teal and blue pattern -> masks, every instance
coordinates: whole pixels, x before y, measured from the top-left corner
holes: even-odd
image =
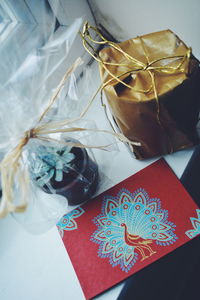
[[[91,240],[92,241],[99,244],[98,256],[104,258],[109,258],[110,264],[114,267],[118,265],[123,271],[128,272],[139,259],[143,261],[157,252],[153,250],[153,243],[162,246],[168,246],[176,242],[178,238],[174,232],[176,225],[168,220],[168,211],[161,208],[161,203],[160,199],[154,198],[150,198],[146,191],[141,188],[137,189],[133,194],[126,189],[122,188],[116,197],[108,196],[104,196],[102,207],[102,213],[93,219],[94,222],[98,228],[92,235]]]
[[[60,182],[63,180],[63,172],[68,173],[72,165],[75,155],[69,151],[73,148],[68,146],[60,147],[48,147],[40,145],[37,150],[36,155],[30,156],[30,162],[31,172],[33,179],[35,179],[39,186],[42,187],[48,184],[50,180],[54,177],[55,181]]]
[[[57,227],[62,238],[64,235],[64,231],[69,231],[77,229],[78,227],[77,223],[75,219],[81,216],[84,212],[84,210],[80,207],[78,207],[67,214],[63,216],[57,224]]]
[[[191,239],[198,235],[199,233],[200,235],[200,209],[196,209],[197,217],[198,218],[191,217],[190,220],[194,229],[189,230],[184,233]]]

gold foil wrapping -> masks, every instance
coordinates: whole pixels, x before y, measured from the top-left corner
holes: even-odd
[[[114,118],[120,130],[128,139],[140,142],[142,146],[132,146],[137,159],[142,159],[159,155],[171,153],[178,150],[192,146],[198,143],[198,139],[196,128],[200,106],[200,74],[199,61],[192,55],[190,55],[190,50],[174,33],[169,30],[165,30],[128,40],[118,44],[116,48],[111,46],[100,51],[99,55],[103,63],[100,63],[100,71],[103,82],[108,82],[104,90]],[[122,83],[115,79],[111,80],[113,75],[121,80]],[[142,65],[135,64],[134,59]],[[104,68],[104,63],[107,69]]]

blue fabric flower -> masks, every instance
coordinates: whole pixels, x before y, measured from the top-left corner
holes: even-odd
[[[32,175],[37,181],[38,185],[42,187],[48,183],[53,176],[55,180],[55,181],[60,182],[63,180],[63,170],[66,174],[67,173],[72,165],[75,156],[74,154],[70,152],[72,147],[70,147],[66,146],[61,148],[42,146],[38,147],[36,155],[31,157],[31,171]]]

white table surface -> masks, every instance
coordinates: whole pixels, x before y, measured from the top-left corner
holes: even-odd
[[[85,298],[69,258],[56,227],[54,227],[44,234],[38,235],[34,235],[29,233],[18,223],[10,216],[0,220],[0,299],[3,300],[42,300],[46,299],[51,300],[61,299],[68,300],[81,300]],[[115,154],[111,164],[107,171],[107,175],[111,180],[113,184],[117,183],[148,165],[158,158],[145,161],[138,161],[131,156],[125,145],[118,143],[119,151]],[[178,177],[180,177],[193,151],[194,150],[190,149],[165,156],[166,160]],[[99,128],[107,127],[103,111],[100,104],[98,96],[87,117],[95,118]],[[115,300],[124,284],[122,283],[107,292],[95,298],[102,300]],[[92,68],[94,76],[94,85],[98,86],[99,81],[97,65],[93,64]]]

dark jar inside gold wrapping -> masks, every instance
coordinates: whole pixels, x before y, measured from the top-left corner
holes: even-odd
[[[200,107],[200,72],[199,61],[191,54],[191,50],[170,30],[165,30],[128,40],[119,44],[114,48],[111,46],[100,51],[99,55],[102,60],[100,67],[101,77],[106,84],[104,91],[108,101],[108,104],[119,129],[126,137],[132,141],[140,142],[142,146],[132,146],[132,149],[138,159],[142,159],[164,154],[168,154],[182,149],[194,146],[199,140],[196,129]]]

